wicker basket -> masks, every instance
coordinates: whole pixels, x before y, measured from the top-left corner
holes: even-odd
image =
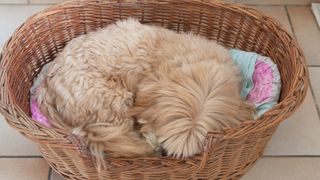
[[[9,124],[25,136],[39,144],[40,149],[43,156],[54,170],[69,179],[215,179],[236,179],[242,176],[255,162],[262,154],[267,143],[279,124],[295,111],[305,97],[308,85],[308,74],[303,54],[291,36],[276,22],[253,9],[241,5],[231,4],[210,0],[114,0],[110,1],[96,0],[67,2],[45,10],[31,17],[20,27],[16,31],[6,44],[2,53],[0,84],[0,110]],[[107,171],[98,172],[93,165],[92,158],[85,151],[80,140],[63,131],[47,128],[30,119],[29,98],[29,90],[35,77],[43,65],[54,59],[58,52],[62,50],[68,41],[82,34],[99,29],[120,19],[124,19],[130,16],[137,18],[143,23],[157,25],[177,31],[191,31],[195,33],[217,41],[227,47],[258,52],[272,58],[277,64],[281,74],[282,86],[281,100],[279,104],[257,121],[249,121],[236,128],[223,130],[218,132],[210,132],[207,137],[202,154],[185,159],[176,159],[171,157],[123,158],[106,158]]]

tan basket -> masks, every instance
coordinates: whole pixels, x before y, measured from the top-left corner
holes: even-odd
[[[67,2],[45,10],[31,17],[20,27],[16,31],[8,41],[2,53],[0,81],[1,85],[0,110],[9,124],[25,136],[38,143],[43,156],[54,170],[69,179],[207,179],[236,179],[242,176],[262,154],[267,143],[281,121],[289,117],[301,103],[305,97],[308,85],[308,74],[303,54],[291,36],[276,22],[253,9],[241,5],[231,4],[210,0],[162,0],[158,1],[150,0],[121,0],[115,1],[89,0]],[[62,50],[68,41],[82,34],[99,29],[120,19],[124,19],[130,16],[138,18],[142,23],[159,25],[177,31],[191,31],[195,33],[217,41],[227,47],[257,52],[270,57],[276,62],[281,74],[282,86],[281,100],[279,104],[257,121],[249,121],[236,128],[209,133],[202,154],[185,159],[176,159],[169,157],[154,157],[129,159],[123,158],[106,158],[108,170],[98,173],[90,156],[83,153],[83,147],[78,139],[70,136],[66,132],[47,128],[30,119],[29,98],[29,90],[34,79],[42,66],[55,58],[58,52]]]

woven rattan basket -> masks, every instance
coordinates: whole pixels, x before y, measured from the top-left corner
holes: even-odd
[[[236,179],[242,176],[255,162],[261,155],[267,143],[281,121],[289,117],[301,103],[305,97],[308,85],[308,74],[303,54],[291,36],[275,21],[248,7],[209,0],[162,0],[158,1],[150,0],[121,0],[115,1],[89,0],[67,2],[45,10],[31,17],[20,27],[16,31],[8,41],[2,52],[0,85],[0,110],[9,124],[18,131],[38,144],[43,156],[54,170],[69,179],[212,179]],[[185,159],[177,159],[170,157],[155,157],[128,159],[124,158],[106,158],[106,164],[107,170],[99,172],[94,166],[90,155],[86,154],[80,140],[62,131],[47,128],[30,119],[29,98],[29,90],[35,77],[43,65],[52,60],[72,38],[103,27],[120,19],[124,19],[130,16],[137,18],[143,23],[159,25],[179,32],[184,31],[189,31],[217,41],[226,47],[258,52],[272,58],[278,66],[281,74],[282,90],[280,103],[261,118],[255,121],[249,121],[236,128],[223,130],[218,132],[210,132],[207,137],[202,154]]]

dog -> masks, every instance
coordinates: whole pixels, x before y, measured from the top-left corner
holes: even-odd
[[[36,94],[36,98],[42,113],[46,115],[54,127],[66,130],[75,135],[83,137],[91,152],[96,158],[97,167],[102,167],[104,154],[113,157],[134,157],[155,155],[161,146],[170,155],[181,157],[191,156],[200,152],[207,132],[224,127],[230,127],[238,124],[242,121],[250,119],[251,109],[240,97],[239,92],[240,77],[228,54],[226,49],[216,43],[191,34],[179,34],[160,27],[144,25],[133,19],[119,21],[100,30],[80,36],[70,41],[51,63],[48,68],[48,72]]]

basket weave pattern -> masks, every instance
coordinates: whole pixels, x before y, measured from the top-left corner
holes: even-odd
[[[0,65],[0,110],[9,124],[18,131],[30,139],[39,144],[41,152],[52,168],[68,179],[202,179],[236,179],[242,176],[262,154],[267,143],[281,121],[289,117],[301,103],[306,95],[308,84],[308,74],[303,54],[291,36],[276,22],[253,9],[241,5],[229,4],[212,0],[102,0],[88,0],[67,2],[45,10],[29,18],[23,25],[19,27],[8,41],[3,50]],[[248,51],[254,51],[267,56],[274,60],[278,67],[281,74],[282,90],[280,103],[274,108],[256,121],[247,121],[237,127],[209,133],[204,146],[202,154],[184,159],[176,159],[171,157],[123,158],[106,158],[107,170],[99,173],[94,166],[91,157],[86,152],[78,139],[61,130],[47,128],[30,119],[29,98],[29,91],[34,79],[39,72],[42,66],[56,57],[57,53],[61,51],[68,41],[78,36],[104,27],[120,19],[124,19],[130,16],[134,17],[146,24],[153,24],[180,32],[185,31],[192,32],[216,41],[228,48],[236,48]]]

